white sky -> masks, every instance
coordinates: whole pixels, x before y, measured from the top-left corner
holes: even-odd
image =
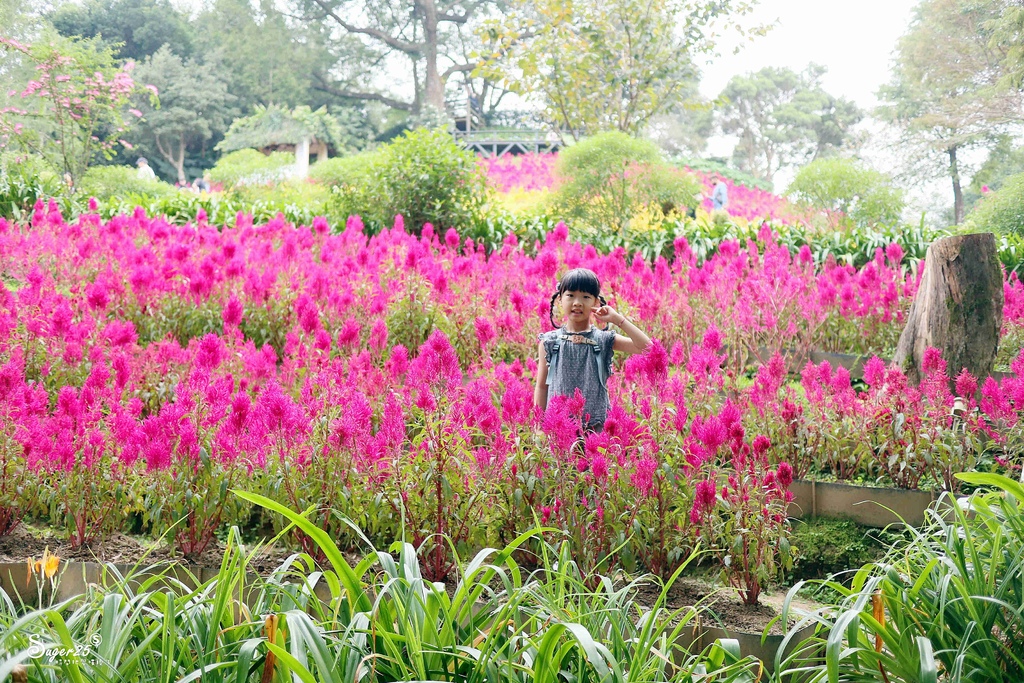
[[[786,67],[800,72],[812,62],[828,67],[822,83],[828,93],[854,100],[867,114],[878,102],[875,92],[889,80],[891,61],[898,39],[908,30],[913,10],[919,0],[858,0],[854,2],[831,0],[762,0],[745,22],[749,25],[776,23],[768,34],[748,42],[733,35],[722,36],[719,56],[702,67],[701,93],[708,98],[716,97],[731,77],[756,71],[767,66]],[[884,172],[894,172],[898,162],[887,146],[886,135],[877,121],[867,120],[860,126],[871,132],[871,141],[860,153],[865,162]],[[908,213],[930,212],[953,201],[945,180],[936,180],[910,189]],[[709,139],[708,155],[729,157],[735,140],[718,136]],[[775,179],[776,191],[784,190],[795,170],[786,168]],[[742,49],[734,55],[733,48],[738,46]]]
[[[829,93],[851,99],[865,109],[877,103],[874,93],[889,77],[890,60],[898,38],[907,30],[916,0],[859,0],[852,2],[829,0],[761,0],[748,22],[754,24],[778,22],[766,35],[747,43],[733,36],[724,36],[721,42],[721,55],[703,69],[701,93],[715,98],[732,76],[756,71],[766,66],[785,66],[800,71],[812,62],[827,66],[828,72],[824,78],[824,86]],[[732,47],[743,45],[739,54],[732,54]]]

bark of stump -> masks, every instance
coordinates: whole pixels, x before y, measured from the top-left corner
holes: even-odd
[[[904,371],[912,384],[917,385],[922,377],[922,360],[927,347],[935,347],[941,350],[951,382],[964,368],[981,381],[991,374],[1000,336],[1004,302],[1003,281],[993,233],[981,233],[954,236],[934,241],[927,250],[922,279],[897,346],[894,360]]]

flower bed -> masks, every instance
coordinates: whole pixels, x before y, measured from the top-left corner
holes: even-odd
[[[7,530],[26,514],[65,528],[74,545],[126,526],[172,535],[183,553],[198,554],[225,525],[263,523],[230,489],[252,490],[311,515],[344,545],[358,540],[331,510],[341,511],[383,545],[402,535],[424,548],[426,569],[436,579],[450,572],[454,557],[438,535],[448,535],[459,550],[507,542],[538,520],[567,534],[581,565],[670,572],[701,535],[742,554],[721,554],[727,574],[753,596],[767,577],[748,570],[784,560],[786,486],[794,475],[826,471],[839,478],[868,477],[899,486],[956,485],[952,474],[1019,449],[1018,408],[1024,400],[1024,358],[1014,362],[1015,377],[984,383],[980,405],[968,400],[955,418],[943,360],[930,355],[922,388],[909,388],[899,370],[871,360],[856,387],[845,369],[808,365],[799,385],[788,383],[780,349],[829,348],[877,354],[895,339],[916,284],[896,246],[860,269],[832,262],[816,270],[807,248],[793,254],[764,234],[765,250],[728,241],[700,265],[681,238],[674,261],[644,262],[619,250],[605,256],[569,240],[563,225],[530,257],[512,239],[491,255],[452,230],[412,237],[400,225],[368,239],[356,217],[337,235],[319,218],[309,229],[276,219],[255,227],[242,215],[234,226],[174,225],[139,212],[105,221],[90,214],[69,225],[54,208],[41,207],[29,226],[0,222],[0,259],[5,286],[0,292],[0,521]],[[600,273],[610,302],[660,341],[647,354],[620,362],[609,384],[613,404],[605,430],[573,450],[581,410],[576,400],[554,401],[543,416],[532,407],[534,356],[558,272],[579,265]],[[754,536],[736,515],[756,517],[766,508],[772,511]],[[973,397],[976,380],[964,375],[957,379],[958,394]],[[313,552],[308,536],[295,534],[296,541]]]

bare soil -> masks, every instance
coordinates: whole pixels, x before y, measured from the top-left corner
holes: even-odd
[[[692,606],[705,608],[701,618],[704,625],[721,627],[749,633],[761,634],[769,623],[781,613],[786,594],[786,588],[760,594],[760,604],[750,606],[742,604],[736,591],[729,587],[715,586],[710,582],[700,578],[683,576],[678,579],[668,591],[666,608],[671,609]],[[655,584],[649,584],[640,591],[638,598],[641,603],[649,605],[654,603],[661,591]],[[818,606],[812,602],[798,597],[790,603],[793,607],[811,610]],[[776,622],[769,631],[769,635],[785,635],[785,624]]]
[[[175,561],[191,569],[220,567],[226,547],[222,541],[214,540],[198,558],[185,558],[170,544],[156,544],[152,540],[115,533],[94,544],[72,549],[65,540],[55,536],[47,529],[21,525],[11,534],[0,537],[0,563],[23,563],[29,558],[40,558],[46,548],[64,560],[112,563],[145,566]],[[735,590],[715,585],[699,577],[683,576],[678,579],[669,591],[665,607],[671,610],[692,606],[705,608],[701,621],[707,625],[721,626],[749,633],[762,633],[769,622],[780,613],[786,590],[762,593],[760,604],[752,606],[741,605]],[[294,551],[280,546],[267,546],[250,565],[250,571],[265,575],[278,568]],[[643,605],[652,606],[660,594],[660,586],[651,582],[643,582],[635,599]],[[813,609],[816,605],[806,600],[797,599],[793,603],[795,607]],[[778,635],[785,633],[784,626],[776,622],[768,633]],[[360,557],[345,555],[351,564],[359,563]],[[454,582],[448,581],[446,587],[450,592],[454,590]]]
[[[22,524],[11,534],[0,537],[0,563],[21,563],[30,558],[39,558],[45,549],[65,560],[136,565],[150,565],[168,562],[177,562],[192,568],[219,568],[227,546],[215,538],[199,557],[185,558],[172,545],[155,543],[151,540],[115,533],[92,544],[71,549],[67,541],[42,530]],[[293,551],[280,547],[265,547],[249,566],[252,571],[263,574],[273,572]]]

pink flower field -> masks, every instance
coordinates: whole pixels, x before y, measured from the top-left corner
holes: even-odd
[[[877,355],[894,344],[917,284],[896,244],[859,270],[830,262],[816,270],[807,247],[793,254],[764,234],[765,248],[726,241],[708,261],[698,264],[684,238],[675,242],[675,259],[649,263],[618,250],[603,256],[556,228],[531,257],[511,237],[493,254],[450,230],[440,234],[428,225],[414,238],[397,217],[393,228],[368,238],[357,216],[338,232],[320,218],[307,228],[277,219],[257,226],[240,214],[234,225],[173,225],[139,211],[104,221],[90,213],[69,224],[52,205],[38,207],[28,226],[0,221],[0,405],[4,436],[0,453],[0,534],[28,516],[64,528],[74,543],[86,543],[133,520],[155,536],[168,531],[183,552],[200,553],[223,524],[246,524],[252,511],[230,489],[254,490],[312,515],[338,538],[357,542],[330,510],[346,515],[375,539],[394,540],[403,522],[411,539],[424,545],[431,577],[447,576],[455,559],[434,534],[446,534],[461,550],[509,541],[537,520],[567,533],[582,563],[596,564],[629,538],[613,562],[666,574],[698,538],[736,533],[731,515],[747,515],[756,538],[744,563],[770,562],[773,540],[785,531],[785,506],[792,477],[811,473],[876,480],[902,487],[958,485],[952,474],[1019,448],[1024,389],[1024,355],[1003,382],[987,379],[975,404],[976,380],[930,355],[921,387],[908,387],[900,370],[873,358],[857,383],[844,368],[808,365],[790,382],[786,372],[811,348]],[[549,301],[561,272],[581,265],[599,273],[606,298],[657,341],[645,355],[618,359],[609,386],[612,404],[606,429],[576,448],[581,402],[555,399],[543,415],[532,404],[537,335],[548,329]],[[1008,330],[1016,330],[1024,313],[1024,289],[1014,277],[1006,283]],[[968,400],[956,419],[947,376],[957,375],[955,389]],[[744,591],[759,590],[737,574]]]
[[[728,191],[728,203],[725,211],[730,215],[749,221],[766,219],[783,221],[787,223],[808,220],[809,216],[786,200],[765,190],[747,187],[717,174],[708,174],[686,169],[700,178],[704,186],[704,198],[701,205],[705,211],[712,212],[711,192],[719,180],[725,181]],[[549,190],[554,189],[559,182],[555,169],[557,154],[548,153],[532,154],[483,158],[479,162],[491,185],[499,192]]]

